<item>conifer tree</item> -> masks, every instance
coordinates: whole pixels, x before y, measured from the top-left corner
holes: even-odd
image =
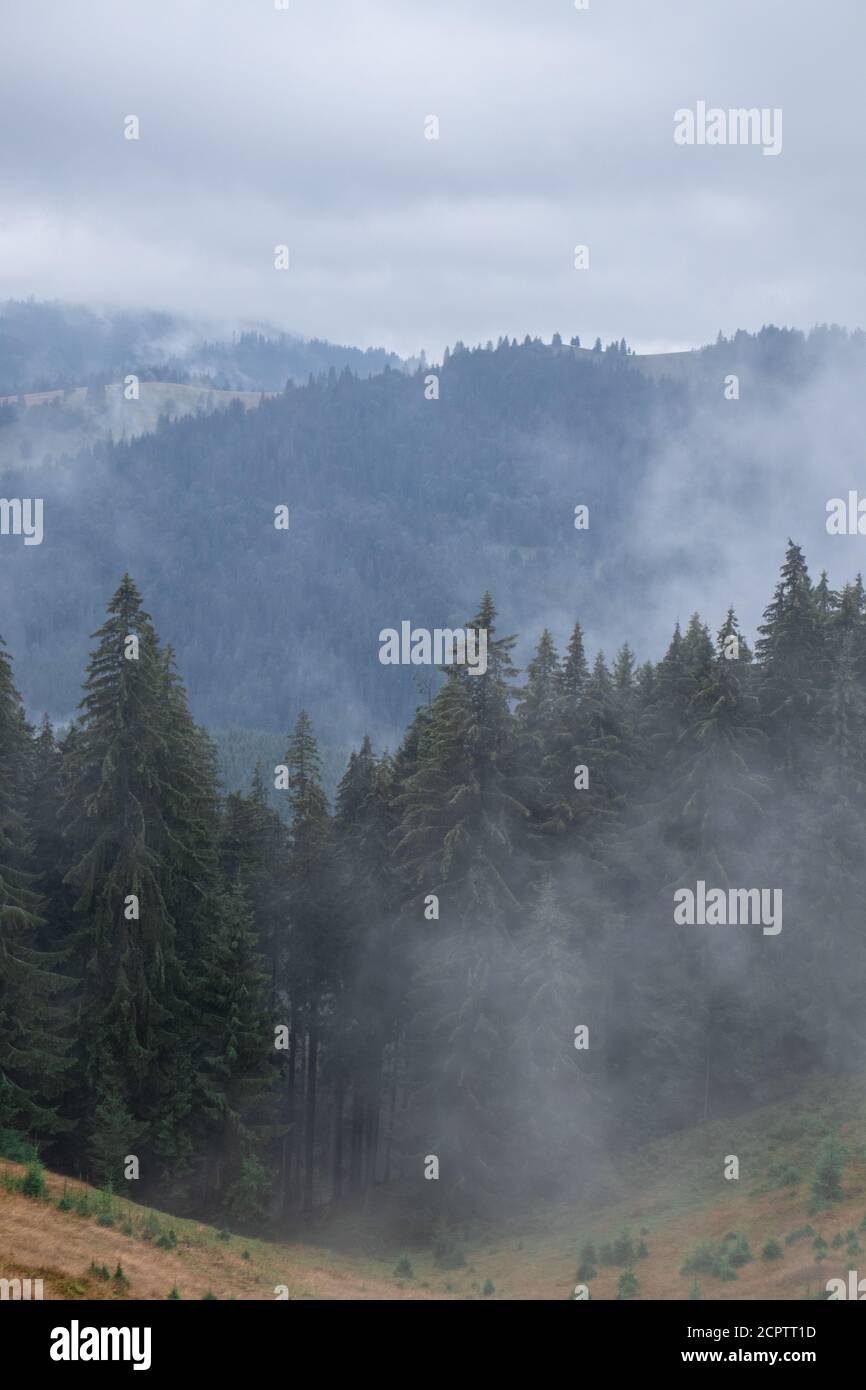
[[[10,659],[0,638],[0,1129],[17,1127],[43,1139],[64,1129],[55,1104],[63,1091],[68,1045],[64,1040],[68,1019],[65,982],[57,970],[59,956],[37,949],[44,904],[38,893],[33,869],[31,827],[26,816],[30,775],[32,770],[30,736],[20,698],[14,684]]]
[[[825,634],[805,560],[800,547],[790,541],[772,602],[765,611],[756,652],[761,678],[761,700],[775,761],[790,781],[801,781],[812,761],[812,732],[827,679]]]
[[[177,1104],[176,1089],[172,1086],[174,1060],[181,1052],[185,1034],[179,1012],[183,987],[175,937],[175,925],[165,899],[171,887],[164,857],[167,851],[168,817],[173,794],[166,783],[165,665],[149,615],[144,611],[135,585],[127,574],[109,604],[107,620],[96,634],[97,646],[90,659],[76,742],[70,757],[65,819],[73,864],[65,879],[78,895],[73,904],[79,923],[74,936],[77,971],[82,991],[82,1015],[88,1020],[79,1038],[80,1074],[79,1108],[92,1152],[101,1142],[95,1117],[114,1102],[127,1108],[145,1137],[159,1117],[163,1128],[163,1141],[175,1138],[184,1150],[181,1115],[175,1115],[175,1134],[164,1136],[164,1106]]]

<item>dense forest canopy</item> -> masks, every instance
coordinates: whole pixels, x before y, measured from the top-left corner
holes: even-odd
[[[44,498],[45,534],[40,547],[4,540],[2,581],[7,642],[28,659],[20,678],[27,709],[65,724],[76,707],[81,648],[100,620],[101,598],[126,568],[137,576],[160,627],[170,632],[190,688],[195,717],[214,731],[241,726],[276,733],[303,708],[315,710],[317,729],[328,746],[357,743],[366,731],[393,748],[419,697],[417,671],[381,669],[377,634],[406,620],[428,629],[459,626],[480,592],[489,587],[519,633],[518,659],[528,661],[531,634],[548,626],[562,647],[579,610],[589,642],[605,648],[627,640],[642,660],[662,654],[672,617],[719,609],[741,596],[742,620],[753,627],[761,615],[752,605],[773,579],[767,541],[795,530],[820,565],[859,568],[849,542],[824,533],[826,499],[844,493],[860,459],[856,422],[866,410],[864,339],[834,330],[799,333],[768,328],[758,335],[739,334],[679,361],[677,379],[650,370],[616,343],[606,352],[528,340],[470,350],[458,345],[441,366],[369,377],[332,372],[245,410],[240,406],[160,425],[155,433],[42,463],[36,457],[5,476],[6,495]],[[740,398],[725,399],[725,380],[738,373]],[[575,506],[588,507],[588,528],[575,531]],[[439,399],[427,399],[430,374],[439,378]],[[278,507],[287,509],[288,529],[275,529]]]
[[[630,648],[588,653],[579,621],[562,652],[544,630],[523,673],[514,666],[515,640],[487,593],[467,624],[488,635],[485,673],[449,666],[433,699],[419,705],[393,755],[363,740],[349,758],[332,805],[323,791],[313,712],[297,716],[280,764],[255,768],[249,793],[221,793],[211,740],[191,716],[172,650],[159,635],[130,576],[124,577],[94,638],[77,719],[58,738],[49,721],[28,725],[5,648],[0,673],[0,1127],[28,1135],[59,1168],[123,1187],[135,1157],[140,1189],[189,1210],[285,1218],[384,1185],[409,1195],[419,1228],[495,1210],[505,1198],[574,1189],[608,1150],[780,1094],[811,1066],[843,1071],[864,1066],[866,719],[866,597],[859,575],[839,590],[810,578],[801,548],[791,542],[752,651],[730,609],[712,632],[697,614],[676,628],[660,661],[638,665]],[[754,923],[678,925],[675,895],[698,889],[774,891],[785,904],[775,934]],[[274,786],[287,803],[287,823],[268,804]]]

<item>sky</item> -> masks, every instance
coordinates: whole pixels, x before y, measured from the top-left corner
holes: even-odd
[[[674,351],[769,322],[806,328],[817,322],[866,325],[862,96],[866,5],[854,0],[591,0],[584,11],[571,0],[286,0],[135,0],[0,0],[0,298],[56,298],[89,305],[157,309],[218,322],[261,321],[308,336],[438,357],[446,344],[526,335],[625,339],[639,351]],[[782,150],[775,157],[752,145],[679,145],[674,141],[675,111],[707,107],[782,110]],[[275,269],[274,247],[288,246],[288,270]],[[589,268],[574,268],[577,245],[589,247]],[[139,139],[124,138],[129,115],[139,118]],[[439,119],[439,139],[426,139],[430,115]]]

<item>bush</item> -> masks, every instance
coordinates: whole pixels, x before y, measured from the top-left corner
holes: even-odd
[[[413,1278],[414,1272],[411,1262],[407,1256],[403,1255],[398,1260],[393,1273],[393,1278]]]
[[[180,1300],[181,1296],[175,1285],[174,1285],[167,1296],[167,1300]]]
[[[624,1231],[613,1243],[612,1254],[613,1264],[630,1267],[633,1263],[635,1258],[634,1246],[628,1231]]]
[[[95,1262],[91,1260],[90,1271],[91,1275],[104,1281],[108,1281],[111,1277],[109,1269],[105,1265],[97,1266]]]
[[[835,1136],[828,1136],[819,1148],[816,1164],[815,1178],[812,1187],[812,1199],[816,1206],[825,1206],[841,1199],[843,1193],[841,1180],[846,1157],[844,1148]]]
[[[706,1242],[699,1245],[686,1260],[681,1269],[681,1274],[694,1273],[703,1273],[717,1276],[721,1265],[720,1250]]]
[[[762,1260],[769,1261],[783,1258],[783,1250],[779,1242],[771,1238],[766,1241],[762,1250]]]
[[[706,1241],[698,1246],[685,1262],[680,1271],[682,1275],[702,1273],[713,1276],[724,1282],[729,1282],[738,1278],[735,1270],[753,1259],[746,1237],[735,1232],[729,1232],[718,1246]]]
[[[44,1176],[45,1170],[38,1158],[34,1158],[28,1163],[25,1175],[20,1184],[20,1191],[26,1196],[37,1199],[44,1199],[48,1195]]]
[[[157,1240],[162,1236],[162,1227],[157,1217],[152,1212],[141,1222],[141,1238],[146,1241]]]
[[[730,1232],[725,1238],[725,1250],[727,1261],[733,1268],[741,1267],[753,1259],[748,1241],[745,1236]]]
[[[16,1131],[6,1128],[0,1128],[0,1157],[10,1162],[29,1165],[38,1159],[38,1152],[35,1146],[23,1136]]]
[[[495,1284],[488,1278],[486,1280],[482,1289],[482,1296],[489,1297],[495,1293]]]
[[[805,1225],[790,1233],[785,1239],[785,1244],[790,1245],[801,1239],[815,1234],[814,1229],[811,1225]]]
[[[775,1164],[769,1166],[767,1171],[768,1185],[774,1187],[793,1186],[799,1184],[802,1178],[801,1172],[791,1164]]]
[[[271,1182],[269,1174],[256,1155],[248,1152],[242,1159],[238,1176],[228,1189],[225,1198],[226,1211],[232,1216],[244,1220],[262,1215],[265,1210]]]
[[[639,1290],[639,1283],[632,1269],[627,1269],[619,1278],[618,1285],[617,1300],[624,1301],[637,1297]]]

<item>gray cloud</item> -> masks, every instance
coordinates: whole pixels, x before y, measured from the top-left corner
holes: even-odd
[[[285,13],[266,0],[177,0],[123,7],[106,0],[28,6],[5,1],[1,113],[4,131],[0,259],[0,294],[144,305],[183,313],[262,318],[301,332],[408,352],[513,333],[625,336],[644,349],[690,345],[766,321],[863,323],[860,67],[865,25],[861,0],[819,7],[810,0],[731,0],[720,8],[681,0],[595,0],[581,13],[567,0],[436,0],[291,0]],[[680,148],[673,143],[673,112],[701,99],[718,106],[782,107],[785,148],[775,160],[752,148]],[[591,271],[574,271],[571,248],[580,241],[591,247]],[[123,140],[122,119],[132,112],[142,121],[139,142]],[[273,270],[273,245],[291,246],[292,270]],[[438,143],[423,139],[423,118],[434,112],[442,124]]]

